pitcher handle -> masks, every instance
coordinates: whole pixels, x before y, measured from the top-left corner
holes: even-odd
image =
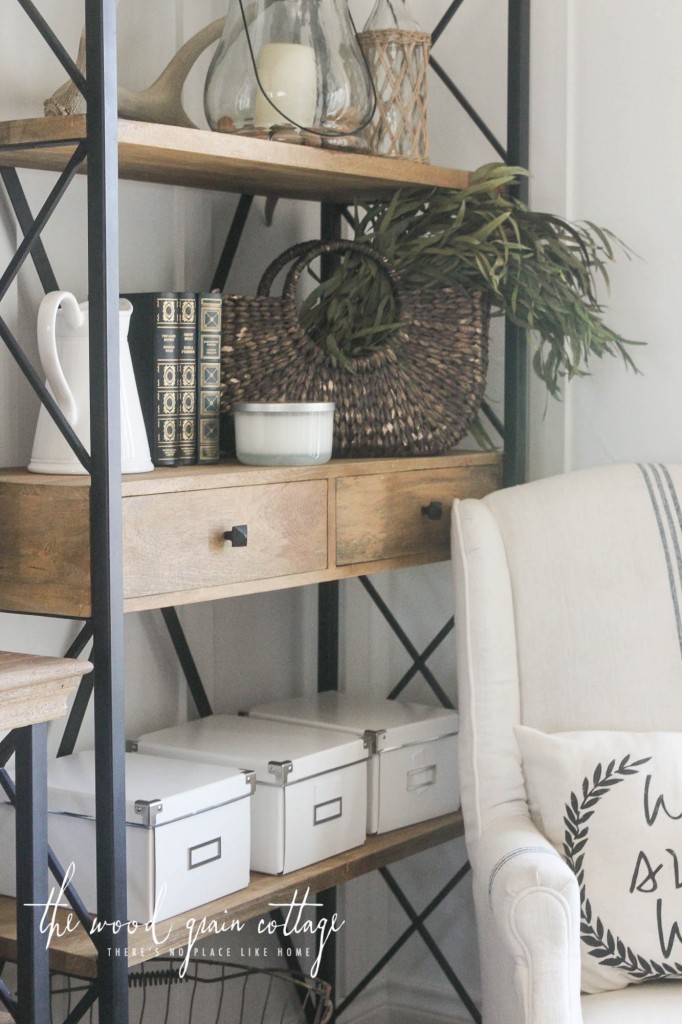
[[[73,294],[65,291],[54,291],[46,294],[40,305],[37,321],[37,332],[39,356],[46,379],[63,414],[72,427],[75,427],[78,415],[78,408],[72,391],[64,375],[58,356],[56,341],[56,315],[61,304],[68,324],[75,329],[83,324],[85,316]]]

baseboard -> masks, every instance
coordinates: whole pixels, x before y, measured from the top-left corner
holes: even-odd
[[[390,982],[379,986],[373,986],[370,992],[362,995],[342,1014],[340,1021],[344,1024],[471,1024],[471,1019],[454,994],[415,984]]]

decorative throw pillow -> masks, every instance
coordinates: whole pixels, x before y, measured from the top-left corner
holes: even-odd
[[[588,993],[612,990],[642,981],[682,977],[682,735],[673,733],[631,733],[594,731],[547,734],[521,725],[516,728],[532,820],[574,871],[580,887],[582,990]]]

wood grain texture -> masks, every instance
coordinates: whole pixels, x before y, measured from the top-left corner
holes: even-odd
[[[233,192],[343,202],[389,195],[397,188],[419,185],[453,188],[466,187],[468,172],[438,167],[413,161],[334,151],[181,127],[119,119],[119,174],[121,178]],[[17,147],[0,152],[0,165],[58,170],[63,167],[75,148],[76,141],[85,137],[85,116],[80,115],[0,122],[0,144]],[[25,143],[55,143],[28,149]]]
[[[423,554],[432,558],[437,554],[443,559],[449,558],[451,505],[456,497],[482,497],[499,486],[498,466],[461,467],[456,474],[446,468],[400,471],[369,476],[349,476],[338,480],[336,486],[336,563],[340,565],[396,559]],[[432,501],[442,505],[442,519],[431,519],[423,511]]]
[[[126,612],[148,610],[169,605],[203,602],[310,585],[417,566],[435,563],[445,560],[449,557],[449,553],[428,552],[399,558],[341,566],[332,565],[326,569],[314,572],[294,573],[288,576],[267,577],[211,587],[175,591],[165,594],[126,598],[124,607]]]
[[[450,456],[396,459],[347,459],[309,467],[251,467],[228,461],[215,466],[161,469],[122,478],[126,612],[282,589],[445,560],[450,556],[445,522],[422,521],[421,504],[442,499],[447,518],[452,496],[481,496],[500,486],[501,454],[460,451]],[[0,470],[0,538],[0,609],[82,617],[90,613],[88,537],[89,477],[35,476],[22,469]],[[225,548],[222,531],[246,522],[251,529],[248,548]]]
[[[12,729],[58,718],[65,714],[69,696],[76,688],[81,677],[92,670],[92,664],[86,661],[4,652],[0,652],[0,730]]]
[[[128,597],[167,593],[171,590],[193,589],[324,569],[327,564],[327,488],[324,480],[262,485],[130,498],[124,500],[124,595]],[[222,535],[237,525],[248,526],[248,541],[245,547],[232,546]]]
[[[40,612],[46,614],[70,614],[76,617],[88,615],[90,607],[89,508],[89,488],[85,486],[44,485],[34,474],[26,474],[26,483],[16,486],[7,478],[0,476],[0,575],[4,583],[0,589],[0,608],[4,611]]]
[[[189,913],[157,923],[154,936],[149,929],[140,928],[129,937],[128,948],[130,965],[176,950],[187,947],[190,920],[227,929],[232,921],[244,922],[268,913],[271,903],[288,903],[297,889],[300,898],[309,886],[312,894],[334,885],[342,884],[377,868],[405,858],[463,835],[462,814],[455,813],[381,835],[368,837],[363,846],[286,875],[252,874],[250,885],[245,889],[197,908]],[[79,925],[51,944],[51,965],[54,969],[84,977],[96,977],[96,956],[89,937]],[[15,904],[13,899],[0,895],[0,957],[16,958]],[[63,930],[66,925],[69,911],[65,908],[56,912]]]
[[[123,497],[139,494],[163,493],[170,491],[208,489],[218,486],[238,486],[317,479],[334,480],[345,477],[382,475],[411,470],[425,469],[459,471],[468,467],[493,467],[499,475],[502,463],[502,453],[459,450],[452,455],[440,456],[392,458],[362,458],[336,459],[322,465],[291,467],[262,467],[243,465],[234,460],[224,460],[214,466],[193,466],[176,469],[157,468],[152,473],[123,476]],[[22,470],[0,471],[0,480],[7,478],[19,484],[36,477]],[[58,482],[64,478],[45,476],[45,482]]]

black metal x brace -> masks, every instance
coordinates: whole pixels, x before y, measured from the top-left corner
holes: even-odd
[[[359,576],[359,580],[413,660],[412,675],[419,671],[444,707],[452,709],[454,705],[426,664],[426,660],[453,628],[454,620],[450,619],[425,651],[420,654],[407,635],[374,586],[366,576]],[[390,694],[392,699],[395,695],[395,691]],[[403,686],[398,684],[402,691]]]
[[[467,1009],[475,1024],[481,1024],[482,1019],[481,1014],[452,968],[442,953],[439,947],[423,923],[423,915],[418,915],[387,868],[383,867],[378,870],[412,923],[413,927],[420,935],[433,957],[441,968]],[[468,861],[464,866],[464,870],[468,870],[469,866]]]
[[[430,65],[446,87],[463,108],[473,122],[498,154],[502,160],[506,160],[507,153],[506,149],[499,141],[485,122],[444,69],[434,57],[430,57]]]
[[[336,1010],[337,1015],[342,1013],[360,994],[418,929],[418,924],[422,924],[466,875],[471,868],[467,861],[446,885],[434,896],[430,902],[415,918],[412,922],[398,937],[389,948],[348,995],[337,1005]]]
[[[31,253],[32,249],[86,156],[88,145],[82,139],[61,173],[38,214],[30,225],[14,255],[0,281],[0,301],[4,297],[26,259]]]
[[[83,74],[61,43],[50,26],[30,0],[18,0],[20,5],[38,30],[40,34],[51,49],[83,96],[87,101],[88,95],[87,83]]]
[[[96,676],[96,665],[92,672],[82,676],[62,736],[57,756],[61,757],[72,753],[94,688]],[[87,620],[65,654],[65,658],[78,658],[93,636],[93,626],[91,620]]]
[[[436,26],[431,34],[432,47],[443,33],[463,3],[463,0],[454,0],[444,14]]]
[[[86,155],[86,143],[81,141],[59,177],[37,216],[33,218],[16,172],[4,170],[1,175],[24,236],[0,281],[0,302],[3,299],[29,255],[33,258],[42,284],[52,286],[56,281],[40,238],[42,232]],[[87,472],[91,470],[90,456],[40,376],[27,357],[5,321],[0,316],[0,336],[30,385]]]
[[[0,174],[22,233],[26,236],[33,229],[34,220],[16,168],[0,168]],[[31,250],[31,254],[42,288],[46,293],[51,291],[58,290],[58,283],[39,235],[35,240]]]
[[[454,627],[454,618],[452,615],[450,618],[423,651],[421,655],[417,658],[398,683],[394,687],[389,694],[389,699],[395,699],[402,691],[416,674],[423,669],[425,664],[431,655],[450,633]]]
[[[411,921],[410,925],[393,944],[384,955],[337,1007],[336,1012],[337,1017],[352,1002],[402,946],[413,933],[418,932],[422,939],[468,1011],[475,1024],[481,1024],[481,1014],[456,973],[443,955],[424,923],[430,914],[455,887],[471,868],[467,861],[420,914],[416,912],[387,868],[383,867],[378,870]],[[454,617],[450,618],[422,652],[418,651],[370,580],[360,575],[359,580],[412,659],[413,664],[389,694],[389,699],[396,698],[418,671],[445,707],[453,708],[452,702],[426,664],[427,660],[454,628]]]
[[[64,1024],[78,1024],[94,1004],[99,997],[99,990],[96,983],[92,983],[89,988],[74,1008],[64,1020]]]
[[[507,161],[508,156],[506,147],[503,146],[470,101],[466,98],[461,90],[453,81],[431,52],[429,64],[451,94],[463,108],[472,122],[481,132],[498,154],[502,160]],[[454,0],[431,34],[432,49],[447,27],[463,3],[463,0]]]
[[[424,924],[426,918],[470,869],[468,861],[453,878],[436,896],[421,914],[417,914],[412,906],[387,868],[379,868],[380,873],[412,923],[381,959],[337,1009],[338,1014],[357,995],[414,932],[418,932],[476,1024],[480,1024],[481,1018],[479,1011],[455,972],[442,953]],[[445,707],[454,707],[451,701],[426,665],[426,661],[454,628],[454,617],[450,618],[423,651],[419,653],[373,585],[366,576],[358,578],[414,662],[411,667],[389,694],[390,699],[395,698],[419,671]]]
[[[217,289],[221,291],[225,290],[227,281],[247,220],[253,202],[254,196],[243,194],[240,198],[234,212],[222,251],[211,282],[211,290]]]
[[[212,714],[211,705],[182,627],[175,606],[161,608],[161,612],[175,650],[178,660],[183,672],[197,711],[201,718],[207,717]]]
[[[4,981],[0,978],[0,1001],[12,1015],[16,1021],[18,1018],[18,1002]]]

